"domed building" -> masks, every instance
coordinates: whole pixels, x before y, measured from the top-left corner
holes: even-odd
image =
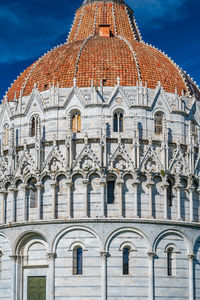
[[[0,299],[5,300],[138,300],[200,300],[200,201],[199,197],[200,153],[200,92],[198,87],[186,73],[164,53],[143,41],[134,18],[133,11],[121,0],[85,0],[76,13],[67,42],[49,51],[21,74],[7,92],[0,106],[0,248]]]

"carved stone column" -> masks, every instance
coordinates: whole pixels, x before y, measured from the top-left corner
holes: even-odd
[[[190,202],[190,222],[194,222],[194,205],[193,201],[194,203],[193,199],[194,201],[193,197],[193,193],[195,188],[191,185],[186,189],[188,189]]]
[[[15,222],[16,220],[16,213],[15,209],[16,211],[15,194],[17,191],[17,190],[14,186],[10,186],[9,188],[9,192],[10,192],[12,196],[11,203],[11,217],[10,222]]]
[[[193,263],[195,258],[195,254],[190,254],[188,255],[189,263],[189,300],[194,300],[194,270]]]
[[[87,217],[89,216],[88,207],[88,188],[89,180],[85,179],[84,178],[82,182],[84,186],[84,217],[88,218]]]
[[[23,221],[27,221],[27,200],[26,193],[27,185],[23,184],[22,186],[21,184],[21,188],[23,191]]]
[[[47,255],[49,262],[49,289],[50,287],[48,298],[50,300],[54,300],[55,298],[55,263],[56,253],[48,253]]]
[[[5,224],[5,220],[6,222],[5,217],[5,198],[7,191],[5,189],[1,189],[0,191],[1,199],[1,223],[4,224]]]
[[[55,219],[56,217],[56,190],[57,182],[53,180],[51,183],[52,195],[52,218]]]
[[[103,217],[104,218],[106,214],[106,199],[105,195],[106,181],[105,179],[101,179],[100,181],[101,189],[101,202],[102,200],[101,205],[101,217]]]
[[[72,217],[72,213],[71,198],[71,191],[72,181],[71,179],[67,179],[66,181],[67,191],[67,218],[71,218]]]
[[[181,213],[181,190],[182,186],[180,182],[180,180],[178,180],[174,188],[176,189],[177,193],[177,220],[182,220]]]
[[[40,220],[41,220],[41,191],[43,186],[41,182],[39,182],[35,185],[37,189],[37,219]]]
[[[104,251],[99,253],[101,254],[101,257],[102,274],[101,285],[101,299],[103,300],[107,300],[107,260],[108,252]]]
[[[135,218],[139,218],[138,205],[138,186],[140,182],[138,179],[134,179],[132,183],[133,187],[135,187],[135,203],[134,208],[135,206],[134,212],[134,216]]]
[[[119,217],[124,217],[123,214],[123,200],[122,193],[124,181],[121,179],[117,179],[116,182],[117,187],[118,185],[119,200]]]
[[[149,300],[154,300],[154,258],[156,255],[156,253],[152,252],[148,252],[147,254],[149,258]]]
[[[168,201],[167,194],[167,190],[169,186],[169,183],[166,181],[165,180],[162,184],[162,186],[164,193],[164,219],[168,219]]]
[[[11,266],[12,264],[11,271],[12,269],[11,273],[12,271],[11,284],[11,300],[16,300],[16,269],[17,259],[17,255],[12,255],[10,256],[11,262]]]
[[[149,188],[149,216],[150,218],[154,218],[153,213],[153,191],[154,181],[150,179],[147,183],[147,187]]]

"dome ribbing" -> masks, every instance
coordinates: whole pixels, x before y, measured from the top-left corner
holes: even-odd
[[[73,25],[69,35],[68,42],[53,50],[38,60],[19,77],[8,92],[7,97],[10,101],[18,98],[20,94],[26,96],[30,94],[35,84],[36,84],[41,92],[47,89],[53,82],[63,88],[73,86],[75,77],[78,87],[86,87],[91,86],[91,81],[98,86],[103,79],[105,86],[115,86],[118,77],[122,85],[127,86],[134,86],[139,82],[144,84],[147,83],[148,88],[154,89],[160,82],[166,92],[174,93],[177,89],[179,96],[183,93],[194,95],[199,98],[199,90],[184,72],[174,63],[160,51],[144,43],[141,39],[140,33],[135,22],[132,10],[121,0],[107,1],[89,1],[85,0],[82,6],[77,10]]]

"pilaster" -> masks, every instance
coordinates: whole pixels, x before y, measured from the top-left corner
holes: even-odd
[[[182,220],[181,211],[181,190],[182,186],[180,182],[180,178],[178,178],[177,177],[176,182],[174,189],[175,188],[177,192],[177,220],[180,221]]]
[[[11,205],[11,218],[10,222],[15,222],[16,220],[16,210],[15,199],[15,195],[18,190],[13,186],[10,186],[9,189],[9,194],[10,192],[12,196]]]
[[[162,186],[164,193],[164,219],[167,220],[168,218],[168,201],[167,194],[167,190],[169,186],[169,184],[165,179],[162,184]]]
[[[41,220],[41,191],[43,187],[42,183],[40,182],[39,182],[35,185],[37,189],[37,219],[40,220]]]
[[[82,181],[82,182],[84,186],[84,217],[87,217],[85,218],[89,217],[88,206],[88,188],[89,180],[85,179]]]
[[[194,265],[193,267],[195,256],[196,258],[195,254],[191,253],[193,254],[189,254],[188,256],[189,264],[189,300],[193,300],[195,299],[194,296]]]
[[[156,253],[154,252],[149,252],[147,253],[149,260],[149,300],[154,300],[154,259],[156,255]]]
[[[66,181],[67,191],[67,213],[66,211],[67,218],[71,218],[72,217],[72,213],[71,200],[71,191],[72,181],[71,179],[67,179]]]
[[[55,263],[56,253],[52,252],[50,253],[47,254],[47,255],[49,262],[49,289],[50,287],[49,294],[49,300],[55,300]]]
[[[108,252],[104,251],[102,251],[101,253],[100,251],[101,259],[102,276],[101,279],[101,299],[103,300],[107,300],[107,260]]]
[[[101,208],[101,217],[103,217],[103,219],[106,215],[106,199],[105,195],[106,181],[105,179],[101,179],[100,181],[101,189],[101,201],[102,199]]]
[[[149,218],[154,218],[153,213],[153,191],[154,181],[150,178],[147,182],[147,186],[149,189]]]
[[[56,190],[57,182],[53,180],[52,180],[51,184],[52,194],[52,219],[55,219],[56,217]]]
[[[26,195],[27,189],[28,186],[24,184],[20,186],[22,187],[21,188],[23,191],[23,221],[27,221],[27,199]]]
[[[123,212],[123,203],[122,190],[124,182],[122,179],[117,179],[116,182],[117,188],[118,186],[119,200],[119,217],[124,217]]]
[[[7,192],[5,189],[1,189],[0,191],[1,201],[1,223],[4,224],[5,224],[6,221],[5,218],[6,220],[5,215],[5,196]]]
[[[132,184],[135,189],[135,203],[134,208],[135,206],[134,212],[134,216],[135,218],[139,218],[138,205],[138,188],[140,181],[136,178],[135,178],[132,183]]]

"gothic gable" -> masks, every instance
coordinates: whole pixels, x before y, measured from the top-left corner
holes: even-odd
[[[113,154],[111,156],[108,161],[108,167],[110,171],[114,169],[119,171],[120,172],[127,171],[125,170],[130,170],[134,168],[134,164],[129,155],[122,144],[120,143],[117,147]]]
[[[169,166],[169,170],[173,173],[179,175],[188,174],[189,170],[188,165],[186,161],[186,159],[181,148],[180,149],[180,144],[178,143],[177,147],[173,152],[172,159],[170,161]]]
[[[91,145],[85,144],[79,155],[78,155],[76,159],[73,163],[72,165],[72,169],[83,169],[84,171],[88,171],[91,169],[99,169],[100,167],[100,163],[98,159],[92,150],[90,146]]]
[[[64,172],[66,163],[64,157],[56,144],[56,141],[54,137],[53,146],[51,150],[43,164],[42,169],[42,171],[45,171],[50,172],[54,174],[59,170],[63,170]]]
[[[33,158],[26,146],[26,144],[24,144],[24,150],[22,155],[17,165],[15,173],[15,176],[21,176],[21,174],[24,178],[29,173],[34,173],[35,169],[35,163]]]
[[[151,144],[150,144],[141,160],[140,165],[140,170],[142,171],[155,172],[159,172],[164,169],[164,168],[156,152]]]

